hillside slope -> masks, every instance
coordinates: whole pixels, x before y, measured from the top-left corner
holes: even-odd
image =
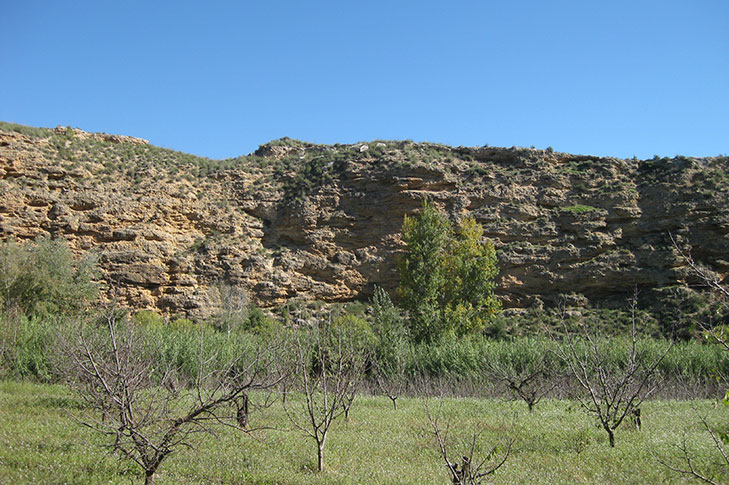
[[[229,160],[211,160],[155,147],[138,138],[88,133],[71,128],[44,129],[1,123],[0,128],[0,238],[30,239],[45,233],[67,239],[75,252],[96,251],[104,277],[130,306],[201,317],[215,311],[218,295],[211,287],[222,281],[247,288],[255,302],[268,307],[293,299],[339,301],[367,297],[376,283],[391,291],[397,286],[396,257],[403,247],[399,235],[404,214],[416,212],[425,196],[437,202],[454,218],[473,215],[498,247],[501,271],[497,293],[507,308],[557,303],[565,294],[570,302],[621,303],[637,286],[649,303],[676,286],[686,284],[687,268],[673,247],[669,233],[696,259],[725,277],[729,272],[729,158],[627,160],[586,156],[523,148],[458,147],[392,141],[325,146],[284,139],[261,146],[254,154]]]

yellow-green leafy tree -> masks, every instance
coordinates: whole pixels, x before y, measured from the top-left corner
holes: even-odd
[[[492,242],[484,240],[482,227],[472,218],[465,218],[458,224],[453,224],[444,213],[426,199],[420,212],[413,217],[405,216],[402,232],[406,248],[405,253],[399,264],[400,276],[399,292],[402,300],[402,306],[409,311],[410,335],[417,341],[433,342],[447,335],[461,336],[482,331],[490,320],[500,309],[500,305],[493,293],[494,279],[498,272],[496,253]]]

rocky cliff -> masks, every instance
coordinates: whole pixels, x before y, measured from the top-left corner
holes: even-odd
[[[221,282],[246,288],[257,303],[267,307],[295,299],[337,301],[365,298],[376,284],[393,291],[398,281],[395,262],[403,247],[399,235],[404,215],[416,212],[425,196],[437,202],[454,218],[474,215],[498,249],[501,270],[497,292],[507,308],[551,304],[566,296],[575,303],[623,301],[636,286],[647,299],[658,299],[665,290],[686,284],[689,272],[670,239],[672,234],[682,249],[723,277],[729,275],[729,161],[728,157],[625,160],[520,148],[458,147],[390,141],[324,146],[283,139],[263,145],[251,155],[225,160],[210,160],[156,147],[139,138],[89,133],[70,128],[44,129],[1,123],[0,128],[0,239],[29,239],[44,234],[65,238],[78,255],[91,251],[98,256],[104,278],[130,306],[203,317],[215,311],[218,297],[214,287]]]

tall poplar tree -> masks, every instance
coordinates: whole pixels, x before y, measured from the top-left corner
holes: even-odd
[[[483,228],[472,218],[465,218],[455,227],[445,214],[426,199],[420,212],[413,217],[405,216],[402,232],[407,249],[399,264],[400,276],[399,290],[403,307],[410,312],[410,335],[417,341],[432,342],[448,334],[459,336],[482,331],[492,316],[500,310],[500,304],[493,294],[494,279],[498,272],[495,249],[491,241],[483,241]]]

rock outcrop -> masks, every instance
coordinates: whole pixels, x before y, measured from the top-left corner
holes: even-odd
[[[76,254],[96,253],[105,279],[129,305],[204,318],[216,307],[215,285],[222,282],[244,287],[258,304],[269,307],[293,299],[341,301],[367,297],[376,284],[393,291],[397,284],[396,259],[403,248],[400,236],[403,215],[415,213],[426,196],[442,206],[455,220],[469,214],[477,219],[498,249],[501,269],[497,292],[507,308],[557,303],[560,298],[597,302],[623,301],[637,286],[649,300],[668,288],[689,283],[687,267],[670,239],[721,276],[729,275],[729,161],[727,157],[624,160],[519,148],[459,147],[403,142],[371,142],[367,144],[322,146],[285,139],[267,144],[247,157],[215,161],[155,147],[138,138],[91,134],[68,128],[47,130],[0,123],[0,239],[30,239],[43,234],[66,238]]]

